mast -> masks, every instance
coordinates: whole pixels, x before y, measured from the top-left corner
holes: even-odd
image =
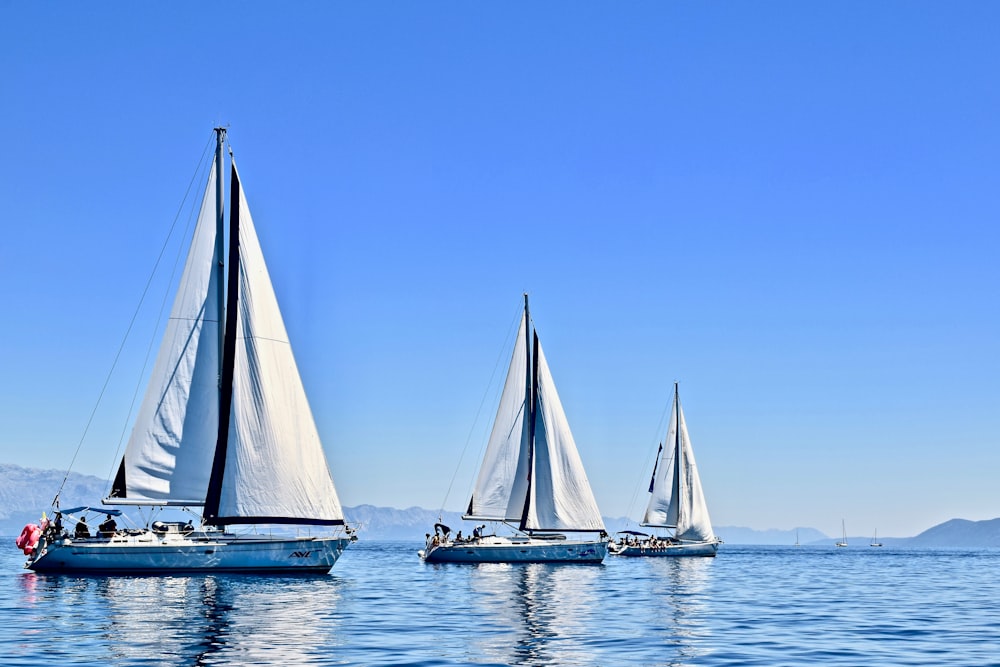
[[[234,162],[231,166],[230,189],[231,200],[230,221],[230,235],[228,265],[228,273],[227,300],[223,310],[230,315],[224,318],[225,323],[223,340],[218,435],[207,493],[203,518],[206,524],[214,525],[219,513],[222,485],[225,468],[229,436],[233,394],[238,310],[240,258],[239,251],[240,185]],[[217,168],[221,158],[217,156]]]
[[[217,213],[216,226],[216,256],[220,259],[216,268],[217,274],[217,298],[218,308],[217,312],[218,330],[219,381],[221,385],[224,340],[225,302],[225,264],[223,259],[225,251],[224,196],[224,182],[223,178],[224,162],[223,149],[226,136],[226,129],[218,126],[215,130],[217,141],[215,159],[216,185],[216,209]]]
[[[677,523],[681,523],[681,503],[683,499],[680,494],[681,470],[681,462],[680,423],[681,417],[680,412],[678,383],[675,381],[674,411],[676,423],[675,422],[674,465],[673,494],[677,501]]]
[[[520,529],[524,530],[528,518],[533,486],[534,482],[533,478],[535,439],[536,407],[537,395],[537,369],[538,341],[537,332],[532,331],[533,336],[527,335],[531,327],[527,292],[524,293],[525,313],[526,379],[525,392],[525,400],[528,411],[528,436],[529,440],[527,473],[528,477],[528,486],[525,498],[520,525]],[[534,353],[532,353],[532,337],[534,341]]]

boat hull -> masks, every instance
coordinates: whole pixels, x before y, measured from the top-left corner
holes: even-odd
[[[75,540],[66,538],[41,547],[36,558],[26,563],[25,568],[44,573],[168,574],[192,572],[288,573],[327,573],[351,541],[346,537],[292,538],[223,535],[208,537],[176,537],[170,539],[145,532],[138,535],[117,536],[111,540],[91,539]]]
[[[527,563],[546,562],[601,563],[607,555],[608,545],[606,541],[542,540],[533,539],[513,540],[496,537],[482,539],[476,542],[458,543],[451,542],[431,547],[419,553],[424,561],[430,563]]]
[[[683,543],[657,547],[633,546],[627,546],[612,552],[614,555],[626,557],[713,557],[717,554],[719,542],[713,541],[711,542]]]

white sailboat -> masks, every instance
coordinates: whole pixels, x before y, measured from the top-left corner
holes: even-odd
[[[874,532],[872,540],[870,544],[871,547],[882,547],[883,545],[882,543],[878,541],[877,534],[877,527]]]
[[[303,387],[235,165],[231,164],[228,261],[225,261],[223,186],[225,128],[216,128],[215,167],[209,175],[190,249],[157,360],[112,489],[104,505],[183,508],[201,515],[201,525],[157,521],[142,527],[106,530],[100,537],[77,537],[62,530],[63,519],[74,520],[91,512],[119,516],[122,510],[84,507],[61,511],[55,498],[55,521],[47,527],[24,567],[41,572],[165,573],[183,571],[328,572],[351,539]],[[285,534],[250,532],[251,525],[326,526],[321,535]]]
[[[846,533],[846,528],[843,518],[842,520],[842,536],[841,540],[835,543],[835,547],[847,547],[848,545]]]
[[[678,387],[675,382],[674,400],[666,440],[668,447],[660,445],[649,488],[651,496],[641,525],[650,528],[673,529],[673,534],[662,537],[647,535],[633,531],[612,545],[612,554],[623,556],[716,556],[721,539],[714,535],[683,412],[680,404]]]
[[[419,555],[427,562],[601,562],[608,552],[605,527],[587,478],[536,332],[532,331],[526,293],[525,306],[505,384],[491,434],[473,493],[463,518],[467,520],[505,523],[517,529],[517,534],[510,536],[485,535],[480,532],[485,526],[477,527],[470,538],[461,540],[446,527],[438,524]],[[599,538],[569,539],[566,533],[599,533]]]

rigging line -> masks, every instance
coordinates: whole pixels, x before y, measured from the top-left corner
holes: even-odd
[[[638,482],[633,486],[633,493],[628,506],[627,520],[631,521],[632,513],[639,494],[639,490],[644,487],[643,480],[645,476],[644,470],[640,475]],[[672,401],[667,401],[661,413],[655,433],[657,437],[662,431],[667,416],[668,410],[672,406]],[[658,450],[653,457],[654,466],[660,452]],[[651,470],[651,466],[647,463],[645,470]],[[649,485],[645,485],[647,489]]]
[[[459,470],[470,443],[484,405],[489,394],[495,377],[497,369],[500,365],[507,349],[507,344],[511,336],[511,332],[519,321],[518,318],[522,309],[519,306],[517,316],[515,316],[513,323],[509,326],[489,380],[471,426],[461,454],[446,491],[439,513],[439,517],[443,512]],[[475,484],[474,479],[472,484]]]
[[[178,247],[172,269],[163,296],[155,325],[152,331],[141,371],[138,375],[135,388],[116,448],[112,458],[107,480],[110,495],[110,486],[115,474],[115,464],[118,458],[131,418],[138,395],[142,387],[145,374],[152,351],[157,340],[157,336],[171,292],[170,288],[173,284],[185,247],[182,242]],[[205,149],[186,192],[167,238],[166,244],[171,236],[174,226],[182,211],[185,203],[188,199],[191,187],[203,170],[206,156],[210,154],[211,139]],[[186,238],[196,216],[196,208],[200,210],[197,200],[192,199],[184,231],[184,238]]]
[[[98,408],[110,382],[112,376],[123,351],[126,342],[134,325],[159,263],[165,251],[170,237],[183,210],[184,204],[194,182],[197,171],[188,186],[187,192],[178,209],[156,261],[144,288],[138,304],[134,312],[114,358],[111,368],[106,377],[96,402],[92,410],[64,477],[53,500],[53,506],[57,506],[58,500],[82,447],[83,443],[92,424]],[[201,159],[204,159],[204,153]]]

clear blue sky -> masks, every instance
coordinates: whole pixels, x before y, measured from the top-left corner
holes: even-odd
[[[68,465],[147,277],[214,124],[227,124],[302,374],[344,504],[440,507],[469,434],[473,433],[446,507],[463,508],[493,412],[492,392],[477,424],[473,422],[524,290],[530,291],[535,321],[600,507],[608,516],[638,515],[672,382],[678,379],[713,521],[759,528],[812,526],[835,536],[844,517],[850,534],[911,535],[945,519],[1000,517],[1000,231],[1000,5],[990,2],[540,3],[144,3],[44,4],[0,2],[0,279],[3,291],[0,461],[49,468]],[[76,471],[108,475],[165,287],[158,284],[83,446]]]

